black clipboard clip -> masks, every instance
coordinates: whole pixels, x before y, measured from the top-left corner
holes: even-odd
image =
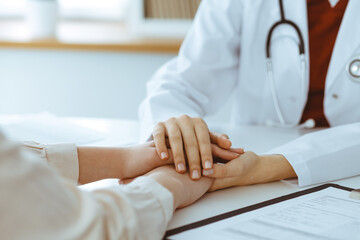
[[[352,191],[351,192],[349,196],[350,198],[360,200],[360,189],[356,189]]]

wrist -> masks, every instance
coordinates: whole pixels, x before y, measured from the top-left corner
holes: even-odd
[[[126,178],[127,166],[127,164],[128,160],[132,160],[128,158],[129,154],[129,149],[127,148],[117,147],[115,148],[111,148],[111,149],[108,154],[107,159],[107,166],[105,166],[111,178],[123,179]]]
[[[122,178],[126,170],[124,165],[126,158],[126,149],[122,148],[105,148],[83,147],[78,147],[79,169],[79,183],[83,184],[100,180],[110,178]]]
[[[265,165],[268,170],[269,177],[269,181],[275,181],[293,178],[297,177],[297,176],[294,170],[291,165],[283,155],[279,154],[276,154],[272,155],[266,155],[260,156],[260,161]]]
[[[173,209],[175,210],[181,205],[183,201],[184,196],[183,194],[187,191],[182,191],[183,184],[182,184],[180,180],[176,179],[160,173],[155,173],[148,176],[152,178],[165,188],[172,194],[173,198]]]

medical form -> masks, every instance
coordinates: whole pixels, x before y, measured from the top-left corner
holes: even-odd
[[[338,240],[360,240],[360,200],[353,199],[349,198],[349,191],[332,187],[328,187],[323,190],[304,195],[261,208],[219,221],[175,235],[168,237],[168,239],[178,240],[187,239],[227,240],[238,239],[261,240],[287,240],[291,239]]]

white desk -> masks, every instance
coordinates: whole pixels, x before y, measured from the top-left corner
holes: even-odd
[[[295,185],[282,182],[275,182],[273,183],[264,184],[242,187],[236,187],[206,194],[203,198],[191,206],[176,211],[167,229],[171,229],[214,216],[219,214],[237,209],[301,190]],[[310,130],[282,129],[251,126],[235,126],[214,124],[209,126],[212,131],[227,133],[233,142],[233,146],[240,147],[260,153],[264,152],[298,137],[305,133],[310,132]],[[100,146],[112,146],[132,144],[137,142],[139,134],[139,125],[136,121],[122,120],[98,119],[66,118],[72,123],[98,131],[103,135],[104,140],[85,145]],[[360,188],[360,176],[337,181],[335,183],[354,188]],[[12,121],[15,117],[8,117],[0,116],[0,124]]]

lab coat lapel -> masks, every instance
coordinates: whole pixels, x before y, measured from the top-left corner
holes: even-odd
[[[330,63],[327,75],[326,84],[326,90],[329,90],[332,85],[335,81],[340,71],[344,71],[346,66],[350,59],[354,54],[355,49],[359,47],[360,41],[360,32],[358,28],[360,25],[360,16],[359,12],[360,6],[360,0],[349,0],[338,34],[335,44]],[[326,44],[326,42],[323,43]]]

